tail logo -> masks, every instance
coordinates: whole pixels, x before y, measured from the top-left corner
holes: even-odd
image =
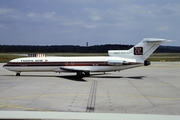
[[[134,47],[134,55],[143,55],[143,47]]]

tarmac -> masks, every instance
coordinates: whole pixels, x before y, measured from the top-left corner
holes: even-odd
[[[180,62],[152,62],[151,66],[146,66],[122,71],[118,72],[98,73],[94,73],[89,77],[85,77],[81,79],[76,77],[74,73],[67,73],[39,72],[27,72],[21,73],[21,76],[14,76],[16,74],[3,68],[3,63],[0,63],[0,111],[40,111],[63,112],[76,112],[111,113],[134,114],[146,114],[169,115],[180,115]]]

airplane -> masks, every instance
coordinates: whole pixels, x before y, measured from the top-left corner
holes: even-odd
[[[21,71],[22,72],[71,72],[75,72],[77,77],[83,78],[84,77],[88,77],[90,76],[90,72],[104,72],[119,71],[142,66],[147,66],[151,64],[150,61],[145,60],[158,48],[160,44],[170,41],[170,40],[165,39],[153,38],[144,38],[142,41],[130,49],[128,50],[109,50],[108,53],[109,56],[100,56],[96,57],[92,56],[86,57],[33,57],[19,58],[11,60],[3,66],[7,70],[16,72],[16,76],[20,76]]]

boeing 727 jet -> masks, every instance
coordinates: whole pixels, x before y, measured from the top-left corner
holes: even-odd
[[[158,47],[161,44],[170,40],[155,38],[145,38],[139,43],[130,49],[128,50],[109,50],[108,52],[109,56],[89,57],[33,57],[21,58],[13,59],[3,66],[5,69],[16,72],[16,76],[20,76],[21,71],[22,72],[75,72],[78,77],[86,77],[90,76],[90,72],[102,72],[119,71],[123,70],[137,67],[142,66],[146,66],[150,65],[150,62],[146,60]]]

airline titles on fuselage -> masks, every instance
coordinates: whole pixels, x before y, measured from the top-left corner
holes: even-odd
[[[21,62],[45,62],[42,60],[21,60]]]

